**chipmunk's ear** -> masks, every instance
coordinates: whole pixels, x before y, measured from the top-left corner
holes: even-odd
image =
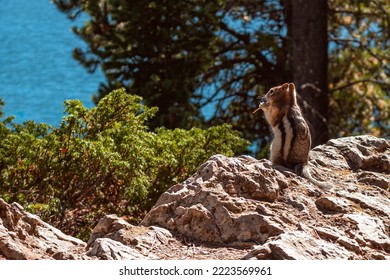
[[[287,90],[289,86],[289,84],[287,83],[285,83],[281,86],[282,90]]]
[[[295,91],[295,87],[294,83],[290,83],[288,84],[289,90],[290,92],[294,92]]]

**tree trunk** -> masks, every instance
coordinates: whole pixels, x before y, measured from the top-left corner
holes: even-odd
[[[327,76],[328,54],[327,50],[328,46],[327,33],[327,13],[328,9],[326,0],[292,0],[292,19],[291,23],[292,35],[292,57],[293,81],[297,87],[298,97],[298,101],[303,108],[303,112],[311,127],[312,137],[312,147],[321,144],[328,140],[328,127],[327,123],[328,117],[328,97]]]

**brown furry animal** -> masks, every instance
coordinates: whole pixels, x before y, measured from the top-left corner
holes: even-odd
[[[291,83],[285,83],[285,84],[271,88],[261,100],[259,107],[254,113],[260,109],[263,110],[265,117],[273,132],[274,136],[270,151],[270,160],[277,165],[281,165],[290,169],[294,169],[297,174],[307,179],[312,183],[319,186],[324,189],[329,189],[333,186],[318,181],[311,176],[308,165],[308,156],[311,145],[311,139],[309,126],[303,117],[301,110],[297,103],[295,84]]]

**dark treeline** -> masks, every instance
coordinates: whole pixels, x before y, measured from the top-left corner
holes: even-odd
[[[127,0],[54,0],[55,5],[72,19],[81,14],[87,15],[87,20],[82,27],[74,27],[74,32],[87,43],[87,49],[74,49],[73,56],[91,72],[100,66],[106,77],[106,81],[102,82],[95,97],[96,102],[113,89],[125,87],[131,92],[143,97],[147,105],[160,107],[157,116],[150,123],[151,127],[186,128],[227,123],[244,133],[245,137],[255,143],[257,152],[267,144],[269,131],[261,115],[252,116],[252,112],[257,105],[255,96],[266,92],[268,88],[286,82],[294,82],[301,96],[300,101],[315,133],[313,137],[315,145],[325,142],[328,138],[355,134],[366,133],[384,137],[389,136],[390,102],[389,98],[390,78],[389,60],[390,56],[390,3],[384,0],[367,1],[349,0],[274,0],[220,0],[216,1],[200,0],[177,1]]]

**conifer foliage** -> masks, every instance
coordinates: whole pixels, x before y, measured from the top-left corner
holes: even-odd
[[[1,112],[0,133],[0,196],[8,202],[18,202],[31,212],[39,214],[42,218],[70,234],[84,238],[88,238],[91,229],[102,215],[109,213],[125,216],[132,222],[139,221],[154,204],[159,196],[171,186],[192,175],[202,163],[212,155],[219,153],[230,156],[244,151],[248,145],[247,141],[240,137],[240,133],[233,131],[229,125],[216,126],[208,129],[193,128],[189,130],[179,129],[170,130],[165,128],[150,130],[147,125],[157,111],[157,107],[151,108],[145,106],[139,96],[127,94],[124,89],[118,89],[104,97],[95,108],[86,109],[79,100],[67,101],[65,105],[66,114],[58,128],[30,121],[21,125],[13,123],[11,118],[5,118]]]
[[[313,139],[316,145],[329,138],[366,133],[378,136],[389,136],[390,102],[390,32],[390,3],[385,0],[364,1],[348,0],[277,0],[273,1],[259,0],[194,0],[178,1],[160,0],[53,0],[57,7],[72,19],[82,14],[83,24],[74,28],[75,33],[86,42],[87,47],[74,49],[74,57],[90,71],[100,67],[107,78],[100,86],[96,101],[113,89],[124,86],[132,92],[143,97],[146,105],[160,107],[157,117],[149,124],[153,127],[160,126],[189,128],[194,126],[227,123],[244,133],[245,137],[256,144],[255,150],[260,151],[269,143],[269,131],[264,119],[255,117],[250,113],[257,107],[256,95],[265,93],[270,88],[285,82],[294,82],[302,96],[303,111],[317,134]]]

